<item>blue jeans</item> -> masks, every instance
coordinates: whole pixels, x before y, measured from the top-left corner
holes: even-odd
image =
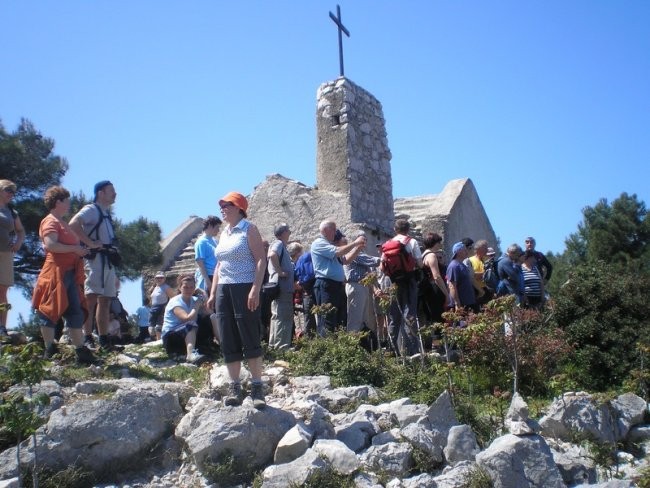
[[[415,279],[409,278],[408,280],[396,283],[397,287],[396,296],[391,304],[389,312],[390,318],[388,328],[388,332],[392,346],[397,353],[398,349],[398,338],[401,332],[405,342],[407,353],[410,355],[416,354],[419,350],[419,341],[417,327],[417,303],[418,287]]]
[[[73,329],[78,329],[82,327],[84,320],[84,315],[80,299],[80,286],[75,283],[75,270],[70,270],[64,273],[63,283],[68,299],[68,306],[63,315],[67,327]],[[55,328],[57,325],[39,312],[37,313],[43,321],[40,325],[48,327]]]

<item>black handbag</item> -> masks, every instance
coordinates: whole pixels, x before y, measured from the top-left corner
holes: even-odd
[[[270,301],[274,300],[278,298],[280,294],[280,286],[278,282],[268,282],[263,284],[261,292],[265,299]]]

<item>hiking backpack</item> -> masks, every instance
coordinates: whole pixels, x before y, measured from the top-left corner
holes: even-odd
[[[399,240],[392,239],[381,245],[382,254],[381,261],[383,271],[393,282],[398,281],[404,281],[413,275],[416,268],[416,260],[406,247],[411,238],[407,237],[404,244]]]
[[[488,289],[494,293],[496,293],[499,282],[497,267],[497,261],[494,259],[489,259],[484,265],[484,271],[482,279]]]

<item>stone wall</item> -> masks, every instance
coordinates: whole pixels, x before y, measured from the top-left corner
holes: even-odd
[[[388,144],[382,107],[379,101],[371,94],[348,79],[341,78],[321,85],[317,92],[317,189],[339,193],[350,201],[350,222],[362,222],[389,233],[393,225],[392,211],[393,207],[392,182],[390,161],[392,156]]]
[[[450,256],[453,244],[465,237],[469,237],[476,241],[480,239],[486,239],[491,247],[498,249],[498,241],[471,179],[466,178],[449,181],[441,193],[433,195],[401,198],[396,198],[394,208],[395,218],[406,218],[411,222],[413,235],[420,239],[425,232],[435,232],[443,236],[443,247]]]
[[[353,235],[355,231],[364,230],[369,236],[369,251],[381,239],[385,239],[388,234],[380,232],[374,227],[364,222],[352,222],[350,218],[350,201],[339,193],[312,188],[278,174],[268,175],[264,182],[257,186],[249,197],[248,217],[258,227],[263,238],[270,242],[274,240],[273,229],[277,224],[285,222],[291,227],[292,233],[290,239],[309,245],[319,234],[319,224],[324,220],[333,220],[348,235]],[[387,219],[392,219],[392,210],[387,215]]]

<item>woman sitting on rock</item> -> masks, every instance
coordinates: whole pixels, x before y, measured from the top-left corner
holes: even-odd
[[[179,294],[170,299],[165,309],[162,331],[162,337],[163,345],[168,354],[172,355],[182,351],[186,352],[186,361],[197,365],[205,360],[205,356],[199,354],[195,348],[198,326],[197,322],[199,311],[204,305],[206,295],[200,289],[196,295],[195,279],[193,274],[184,274],[179,277]]]

